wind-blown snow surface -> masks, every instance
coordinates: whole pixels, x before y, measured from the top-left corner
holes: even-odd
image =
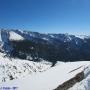
[[[2,53],[0,53],[0,83],[8,81],[15,79],[22,78],[23,77],[27,77],[27,75],[31,75],[32,73],[41,72],[42,72],[50,68],[51,67],[51,63],[43,61],[44,62],[36,62],[24,60],[11,58],[5,57],[6,56]]]
[[[47,70],[47,71],[40,73],[33,73],[32,75],[28,75],[27,77],[21,79],[15,80],[9,82],[3,83],[0,85],[0,87],[12,87],[14,86],[18,88],[17,90],[52,90],[56,88],[63,83],[74,77],[75,77],[75,75],[83,71],[84,71],[85,75],[86,75],[85,80],[82,81],[76,85],[69,89],[72,90],[90,90],[89,87],[88,88],[90,82],[89,81],[90,79],[88,79],[89,77],[88,75],[90,71],[90,67],[89,64],[90,62],[85,61],[87,62],[82,61],[84,62],[67,62],[69,63],[58,62],[55,67],[51,67],[53,68]],[[87,88],[82,87],[84,86]],[[78,87],[79,89],[76,88]]]

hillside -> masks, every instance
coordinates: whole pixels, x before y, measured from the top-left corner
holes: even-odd
[[[7,30],[1,29],[0,32],[0,90],[7,89],[7,88],[13,90],[11,89],[24,90],[90,90],[89,84],[90,80],[90,37],[88,36],[78,36],[66,34],[44,34],[36,32],[25,31],[17,30]]]
[[[29,75],[26,77],[21,79],[15,80],[9,82],[3,83],[0,85],[0,87],[9,87],[11,88],[16,87],[17,89],[18,90],[68,90],[66,89],[73,90],[89,90],[90,86],[89,85],[90,78],[89,80],[90,76],[89,74],[90,72],[90,64],[89,64],[90,62],[74,62],[70,63],[72,62],[65,63],[61,62],[62,63],[58,62],[56,66],[51,68],[52,69],[48,69],[47,71],[40,73],[36,73],[35,75],[35,73],[31,75]]]
[[[48,61],[52,62],[54,64],[58,61],[66,61],[64,62],[71,61],[86,61],[84,60],[89,61],[90,59],[90,37],[88,36],[78,36],[66,34],[43,34],[36,32],[25,31],[15,30],[6,30],[2,29],[0,32],[0,51],[3,52],[7,53],[7,55],[15,58],[26,59],[32,61],[30,60],[36,61],[40,61],[41,59],[41,58]]]
[[[51,67],[52,64],[49,62],[45,62],[47,61],[42,60],[42,62],[36,62],[24,60],[18,59],[10,58],[6,56],[4,55],[6,54],[0,53],[0,85],[2,82],[6,82],[12,80],[21,78],[26,77],[29,75],[32,75],[32,73],[41,72],[43,72],[47,70]]]

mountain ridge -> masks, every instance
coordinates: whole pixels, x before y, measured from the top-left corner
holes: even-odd
[[[81,38],[81,36],[70,35],[66,33],[67,34],[44,34],[36,32],[27,31],[15,30],[11,29],[13,30],[6,30],[2,29],[1,31],[0,29],[0,43],[1,43],[0,47],[0,51],[2,51],[8,54],[10,55],[8,56],[17,57],[23,59],[32,60],[30,58],[27,59],[27,57],[32,57],[34,61],[40,61],[40,58],[43,58],[45,60],[50,61],[54,63],[57,61],[73,61],[78,60],[76,61],[90,60],[90,40],[89,36],[84,36],[86,37]]]

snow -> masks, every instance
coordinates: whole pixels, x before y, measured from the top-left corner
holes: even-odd
[[[87,78],[80,82],[76,84],[71,88],[68,90],[90,90],[90,74]]]
[[[58,62],[55,67],[53,67],[44,72],[40,73],[39,72],[37,73],[33,73],[32,75],[28,75],[27,77],[21,79],[15,80],[8,82],[2,83],[0,86],[1,87],[5,87],[3,86],[7,87],[11,87],[15,86],[19,88],[19,90],[52,90],[56,88],[63,83],[74,77],[76,77],[74,76],[81,72],[85,70],[84,69],[88,66],[90,62],[86,61],[82,61],[84,62],[74,62],[60,63]],[[83,89],[69,89],[72,90],[85,90]]]
[[[2,42],[1,34],[1,30],[0,33],[0,42]]]
[[[7,57],[2,53],[0,53],[0,85],[1,83],[0,87],[5,87],[3,86],[11,87],[15,86],[19,88],[19,90],[52,90],[56,88],[60,85],[74,77],[79,73],[83,71],[84,71],[85,78],[82,81],[77,83],[72,87],[68,90],[90,90],[90,61],[74,62],[70,62],[64,63],[66,62],[59,62],[59,60],[55,66],[51,68],[52,63],[44,61],[41,57],[41,61],[43,62],[36,62],[24,60],[11,58]],[[8,40],[8,36],[10,40],[24,40],[24,38],[20,35],[17,33],[13,31],[6,32],[4,31],[1,37],[1,30],[0,33],[0,42],[4,42],[7,44]],[[65,33],[66,37],[65,39],[62,38],[60,38],[64,40],[64,42],[71,41],[73,39],[70,35],[66,34]],[[33,33],[26,32],[20,31],[20,32],[24,34],[28,34],[33,37],[37,37],[39,36]],[[89,38],[90,38],[90,36],[82,35],[77,35],[75,36],[82,39]],[[58,38],[60,37],[55,37],[53,34],[49,36],[52,38]],[[44,37],[41,39],[48,40],[49,40],[48,37]],[[1,50],[3,46],[3,43],[1,43],[0,48]],[[30,56],[28,56],[27,59],[31,59],[32,61],[32,57]],[[75,40],[77,45],[79,44],[78,41],[79,40]],[[13,80],[10,80],[11,78],[12,75]],[[33,49],[33,48],[34,47],[30,48]],[[8,35],[9,32],[9,37]]]
[[[52,64],[48,62],[47,61],[47,65],[45,61],[43,62],[36,62],[24,60],[11,58],[5,57],[6,56],[2,53],[0,53],[0,83],[8,81],[10,81],[11,78],[9,77],[12,76],[14,80],[15,79],[26,77],[27,75],[31,75],[32,73],[41,72],[45,71],[50,68]]]
[[[68,33],[65,34],[66,37],[66,41],[71,41],[72,39]],[[65,41],[64,40],[64,42],[65,42]]]
[[[90,36],[88,35],[74,35],[77,37],[81,39],[90,38]]]
[[[54,35],[50,34],[51,38],[54,38]]]
[[[74,86],[69,89],[70,90],[90,90],[90,64],[89,66],[87,65],[84,71],[85,78],[80,82],[75,84]],[[89,63],[90,63],[90,62],[89,61]]]
[[[48,38],[44,38],[46,37],[42,38],[44,40],[48,41]]]
[[[24,40],[24,38],[20,35],[14,32],[15,31],[10,31],[9,33],[10,35],[9,40]]]

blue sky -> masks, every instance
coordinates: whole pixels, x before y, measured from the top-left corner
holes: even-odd
[[[0,0],[0,28],[9,28],[27,30],[36,31],[46,33],[62,33],[79,34],[90,34],[90,0]]]

